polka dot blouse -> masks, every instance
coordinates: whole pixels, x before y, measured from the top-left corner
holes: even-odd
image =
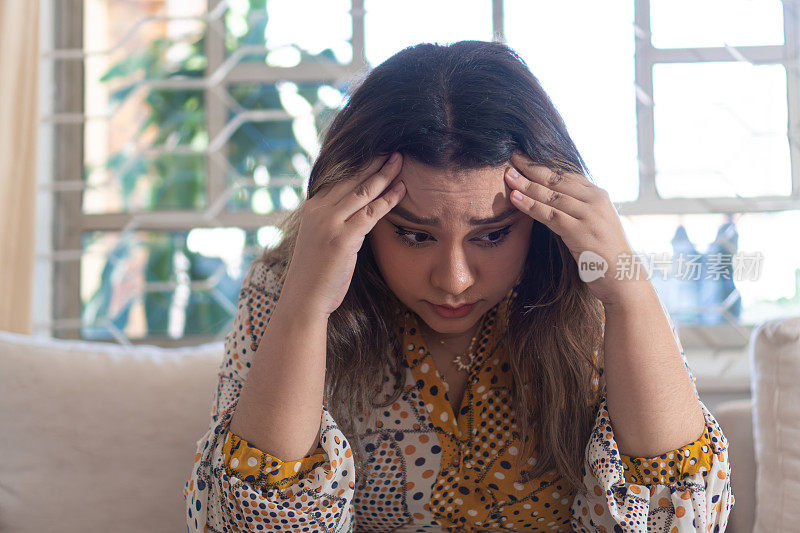
[[[397,312],[397,333],[402,335],[407,386],[393,405],[373,410],[367,419],[358,419],[372,477],[357,484],[352,448],[327,409],[322,407],[320,440],[314,453],[298,460],[284,461],[257,448],[228,429],[262,332],[280,292],[276,275],[267,265],[255,262],[242,287],[233,331],[226,337],[226,353],[219,367],[219,380],[212,402],[210,427],[199,440],[193,468],[183,490],[189,532],[271,531],[276,532],[431,532],[515,531],[644,532],[724,531],[733,502],[727,441],[711,412],[703,405],[706,425],[698,440],[654,458],[629,457],[619,452],[606,404],[604,379],[598,380],[601,392],[594,426],[585,450],[584,479],[589,497],[570,491],[555,472],[520,484],[513,466],[522,447],[515,435],[517,426],[509,399],[512,379],[507,355],[502,348],[507,306],[502,302],[489,311],[478,337],[478,350],[460,408],[454,413],[447,396],[448,389],[425,346],[415,314],[407,309]],[[384,397],[389,399],[393,381],[384,378]],[[525,459],[534,465],[535,456]]]

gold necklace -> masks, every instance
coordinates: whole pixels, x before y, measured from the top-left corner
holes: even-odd
[[[457,369],[468,373],[471,367],[475,357],[473,347],[477,338],[481,331],[483,323],[487,314],[485,312],[479,323],[475,334],[472,338],[470,344],[465,353],[457,354],[455,358],[452,360],[452,364],[456,365]],[[439,343],[444,346],[446,345],[445,340],[439,340]]]

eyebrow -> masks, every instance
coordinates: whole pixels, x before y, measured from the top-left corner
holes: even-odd
[[[389,213],[400,217],[412,223],[421,225],[436,226],[440,223],[439,219],[435,217],[420,217],[397,205]],[[497,215],[485,218],[471,218],[469,221],[470,225],[476,226],[489,225],[502,221],[521,211],[513,205],[511,208]]]

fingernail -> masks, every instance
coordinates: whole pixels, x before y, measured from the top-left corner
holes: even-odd
[[[405,186],[403,180],[399,181],[392,186],[392,190],[395,191],[401,191]]]
[[[399,153],[395,151],[389,159],[389,163],[393,163],[396,162],[399,157]]]
[[[520,177],[519,173],[512,167],[513,168],[509,168],[508,173],[507,173],[510,178],[515,179]]]

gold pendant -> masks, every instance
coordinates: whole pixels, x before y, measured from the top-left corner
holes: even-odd
[[[468,361],[465,362],[462,358],[467,357],[467,354],[461,354],[456,357],[452,362],[457,366],[458,370],[464,371],[468,371],[474,358],[473,354],[468,354]]]

